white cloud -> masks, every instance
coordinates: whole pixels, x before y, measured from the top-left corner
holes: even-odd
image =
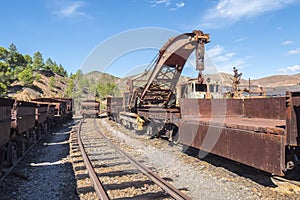
[[[202,25],[208,27],[213,28],[217,28],[228,25],[232,24],[244,18],[249,18],[257,16],[262,14],[268,12],[281,9],[297,1],[298,0],[250,0],[252,1],[246,0],[220,0],[218,4],[213,8],[209,9],[204,15],[203,22],[202,20]]]
[[[185,3],[183,2],[178,2],[180,3],[176,3],[177,8],[181,8],[185,6]]]
[[[151,3],[151,7],[162,6],[160,5],[167,7],[172,7],[168,9],[171,11],[175,11],[179,9],[184,7],[185,5],[185,3],[183,2],[178,2],[175,4],[170,1],[172,0],[151,0],[150,3]]]
[[[217,45],[213,47],[208,49],[206,52],[207,56],[206,55],[208,63],[213,63],[218,70],[219,71],[230,73],[232,73],[232,71],[233,67],[237,67],[239,69],[246,67],[244,58],[238,58],[236,53],[231,51],[226,50],[223,46],[219,45]]]
[[[174,7],[170,8],[171,11],[175,11],[179,9],[184,7],[185,5],[185,3],[183,2],[179,2],[181,3],[176,3],[176,7]]]
[[[285,68],[278,69],[277,71],[282,74],[288,74],[293,73],[300,72],[300,66],[298,65],[292,65],[294,66],[290,66]]]
[[[294,49],[289,51],[288,52],[289,55],[293,55],[300,54],[300,48],[296,48],[298,49]]]
[[[153,0],[149,2],[153,4],[152,5],[151,7],[155,7],[159,5],[169,6],[170,4],[170,0]]]
[[[55,11],[52,13],[61,18],[79,17],[84,17],[91,18],[86,13],[80,10],[82,8],[87,5],[82,1],[57,1],[55,5]]]
[[[242,38],[239,38],[233,41],[234,42],[242,42],[248,39],[245,37]]]
[[[289,45],[294,43],[294,41],[288,40],[281,43],[283,45]]]

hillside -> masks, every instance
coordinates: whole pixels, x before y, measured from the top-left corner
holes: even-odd
[[[17,81],[13,82],[8,88],[7,96],[10,97],[18,99],[18,100],[29,101],[29,100],[41,97],[65,97],[65,92],[68,85],[69,78],[68,77],[64,77],[55,73],[51,73],[51,72],[46,73],[41,71],[37,71],[39,72],[34,72],[34,75],[38,74],[40,75],[40,79],[39,81],[35,80],[33,81],[33,85],[31,86],[27,86],[22,83],[23,82]]]

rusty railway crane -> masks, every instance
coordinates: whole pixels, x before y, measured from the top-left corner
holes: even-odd
[[[172,96],[174,93],[179,79],[182,71],[188,58],[195,49],[196,51],[196,68],[199,73],[198,78],[200,82],[203,82],[203,77],[202,72],[204,69],[204,56],[205,50],[204,45],[209,42],[209,34],[204,34],[201,30],[196,30],[191,33],[186,33],[170,39],[159,51],[159,55],[157,59],[152,72],[144,87],[140,87],[133,91],[129,91],[133,94],[130,99],[129,106],[131,111],[136,112],[137,107],[141,107],[157,105],[161,104],[165,106],[172,104]],[[129,88],[134,89],[131,85]]]
[[[283,175],[288,170],[299,164],[300,154],[300,92],[287,92],[285,97],[237,99],[232,98],[214,99],[180,98],[180,107],[176,106],[176,85],[186,62],[192,52],[196,51],[196,68],[199,72],[198,77],[199,84],[204,84],[204,79],[202,73],[204,69],[204,45],[209,42],[209,35],[197,30],[190,33],[186,33],[170,39],[160,50],[149,76],[142,87],[134,88],[130,80],[130,92],[124,93],[123,98],[107,97],[107,107],[110,118],[121,123],[127,127],[145,131],[153,136],[160,136],[175,140],[184,145],[201,150],[203,157],[207,152],[233,160],[276,175]]]
[[[196,68],[198,71],[198,81],[203,82],[204,58],[205,50],[204,45],[210,41],[209,35],[199,30],[196,30],[191,33],[185,33],[170,39],[168,41],[160,50],[150,75],[143,87],[134,88],[131,81],[129,81],[129,92],[124,94],[124,98],[123,102],[124,111],[119,113],[117,120],[121,121],[126,127],[133,128],[140,130],[145,128],[149,134],[154,135],[159,133],[161,135],[167,133],[168,137],[172,137],[174,130],[178,130],[178,124],[180,116],[180,108],[175,106],[176,96],[175,92],[178,81],[188,58],[195,50],[196,54]],[[121,104],[116,106],[116,102],[120,102],[120,100],[109,98],[108,102],[113,103],[115,100],[114,107],[121,106]]]

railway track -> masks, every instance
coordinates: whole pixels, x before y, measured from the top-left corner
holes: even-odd
[[[136,160],[122,150],[112,141],[103,134],[101,133],[101,129],[95,122],[90,119],[86,119],[86,121],[81,120],[78,130],[78,142],[85,166],[93,183],[94,187],[99,199],[125,199],[134,197],[137,198],[160,199],[192,199],[174,187],[168,182],[154,173],[140,162]]]

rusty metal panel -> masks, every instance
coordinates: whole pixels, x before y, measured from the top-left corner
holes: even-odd
[[[11,99],[0,98],[0,136],[0,148],[9,140],[11,125],[11,110],[15,100]]]
[[[285,166],[285,137],[282,135],[260,133],[253,131],[238,129],[228,128],[221,126],[205,124],[198,120],[193,120],[183,119],[180,121],[179,136],[179,142],[186,145],[230,159],[256,168],[279,175],[283,175],[283,171]]]
[[[223,126],[227,128],[252,131],[259,133],[263,133],[279,135],[285,135],[285,120],[266,119],[262,118],[247,118],[239,116],[234,116],[223,118],[225,117],[216,116],[212,116],[210,117],[195,119],[189,118],[184,118],[187,120],[197,120],[202,123],[200,124],[212,125]]]
[[[47,116],[48,104],[38,104],[36,108],[36,120],[39,124],[42,123],[47,120]]]
[[[94,100],[86,100],[81,102],[81,109],[80,113],[83,115],[99,115],[100,109],[100,103],[98,101]]]
[[[55,112],[55,105],[48,104],[47,117],[50,119],[54,118],[55,114],[56,110]]]
[[[170,120],[170,122],[178,121],[180,117],[180,109],[178,108],[172,108],[154,107],[141,107],[143,108],[138,108],[137,113],[140,116],[142,116],[149,119],[166,120]]]
[[[123,97],[107,97],[107,106],[106,104],[107,113],[113,113],[117,114],[121,111],[123,110]]]
[[[0,148],[7,142],[9,141],[10,132],[11,128],[11,120],[9,119],[5,120],[0,121]]]
[[[273,97],[271,98],[257,98],[245,99],[244,102],[244,115],[248,117],[264,118],[273,119],[280,119],[285,120],[286,116],[286,112],[285,97]]]
[[[214,115],[227,116],[239,116],[243,115],[243,105],[242,107],[243,100],[239,99],[193,99],[184,98],[180,99],[181,110],[181,114],[182,118],[189,117],[193,117],[197,118],[210,116]]]
[[[35,119],[36,118],[35,113],[36,104],[27,102],[19,101],[17,106],[16,113],[16,125],[20,133],[25,131],[35,126]]]
[[[287,142],[289,145],[296,146],[300,146],[300,92],[287,92],[286,97],[286,102],[287,110],[286,114],[287,134]]]

